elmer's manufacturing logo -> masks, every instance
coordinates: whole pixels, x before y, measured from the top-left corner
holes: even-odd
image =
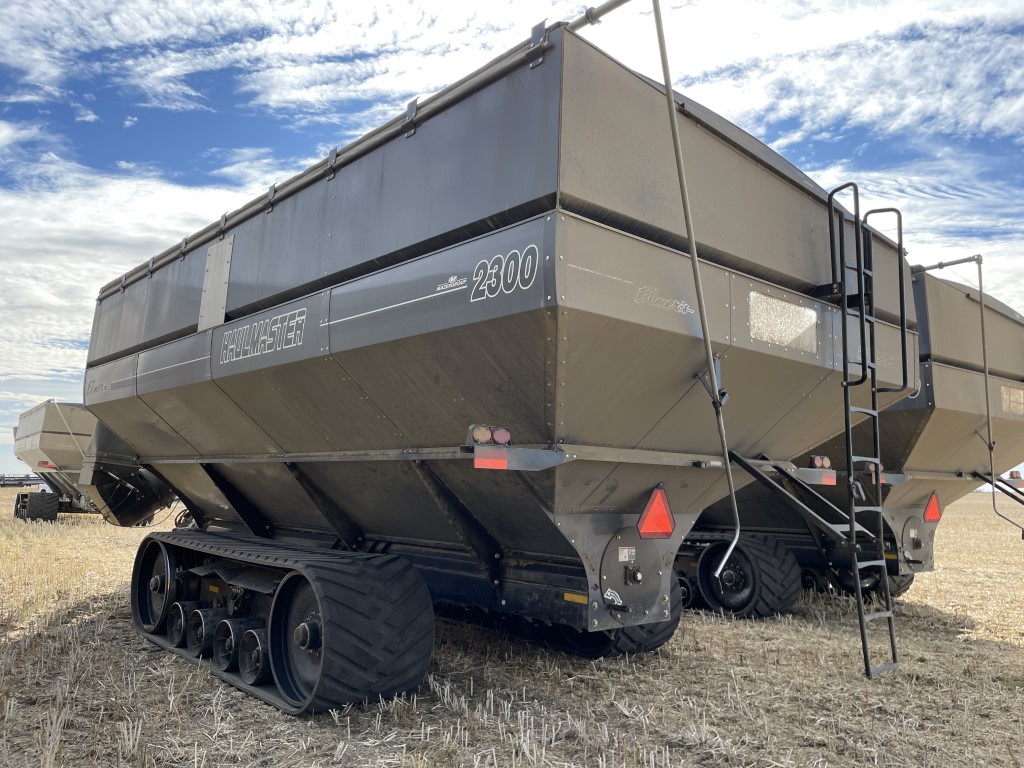
[[[438,285],[435,292],[440,292],[447,291],[465,286],[468,281],[468,278],[461,278],[457,275],[453,275],[448,278],[447,282]]]
[[[307,312],[306,307],[259,321],[227,331],[223,338],[220,363],[228,363],[301,345],[303,341],[304,327]]]
[[[690,314],[694,314],[694,310],[685,300],[669,299],[661,297],[659,289],[647,286],[643,286],[638,289],[634,299],[635,303],[649,305],[657,308],[674,312],[685,315]]]

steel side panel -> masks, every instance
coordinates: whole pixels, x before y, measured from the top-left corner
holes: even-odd
[[[557,277],[558,306],[555,350],[549,350],[549,379],[553,379],[556,438],[564,442],[632,448],[643,445],[644,437],[677,404],[683,392],[696,382],[695,375],[707,368],[689,258],[685,255],[571,216],[559,218]],[[708,265],[703,274],[706,295],[726,299],[708,304],[715,351],[725,351],[730,337],[728,306],[728,276],[722,269]],[[664,450],[695,451],[693,433],[675,434]]]
[[[302,469],[369,537],[386,537],[451,544],[461,544],[459,539],[411,466],[406,462],[375,462],[304,463]],[[268,509],[267,514],[273,521],[279,513]]]
[[[984,381],[983,374],[943,365],[932,365],[934,411],[904,468],[910,470],[945,471],[988,471],[988,454],[985,444],[986,427]],[[996,472],[1003,472],[1024,461],[1024,413],[1005,412],[998,397],[1002,385],[1023,388],[1020,384],[992,377],[990,394],[993,410],[993,439],[996,445]]]
[[[149,285],[142,331],[142,336],[139,341],[151,343],[169,335],[196,329],[199,318],[205,263],[205,248],[194,254],[175,261],[152,274],[146,281]]]
[[[202,467],[197,464],[157,464],[152,465],[157,472],[201,510],[204,517],[211,522],[241,523],[241,519],[235,514],[227,500],[210,479]]]
[[[244,408],[232,402],[224,392],[211,381],[211,341],[216,332],[208,331],[177,340],[139,354],[137,394],[156,414],[201,455],[252,452],[270,453],[281,450],[244,412]]]
[[[113,432],[124,440],[136,453],[145,456],[188,455],[196,453],[194,449],[183,439],[144,402],[136,395],[136,373],[139,355],[132,355],[103,365],[87,369],[85,379],[85,405],[95,416]]]
[[[412,447],[364,389],[332,357],[318,357],[312,359],[216,379],[218,386],[235,402],[244,406],[246,414],[285,452],[307,452],[361,450],[372,445],[375,449]]]
[[[981,341],[981,313],[976,290],[950,283],[927,274],[915,276],[915,290],[919,300],[924,292],[928,310],[928,338],[923,352],[941,361],[954,364],[959,363],[981,370],[983,363]],[[1024,323],[992,307],[986,307],[985,318],[989,368],[1015,378],[1024,380]]]
[[[664,94],[578,37],[565,34],[562,142],[560,185],[562,192],[607,210],[625,215],[684,237],[685,233]],[[683,115],[677,113],[698,241],[748,264],[755,274],[780,273],[814,286],[827,281],[827,217],[823,207],[802,190],[788,184]]]
[[[432,462],[431,467],[444,482],[467,507],[503,549],[529,553],[550,553],[568,557],[576,555],[573,547],[560,533],[548,512],[553,496],[556,474],[565,468],[525,473],[474,469],[472,461]]]
[[[114,353],[131,348],[140,342],[149,295],[151,280],[141,280],[126,287],[123,291],[108,297],[97,304],[94,316],[93,326],[88,355],[87,364]]]
[[[366,394],[362,397],[384,414],[375,440],[393,446],[457,445],[463,442],[469,425],[476,422],[508,427],[517,443],[543,443],[551,439],[544,408],[544,331],[550,267],[549,224],[542,218],[333,289],[331,294],[330,349],[342,372]],[[494,259],[529,252],[536,263],[521,282],[489,292],[480,280],[492,273]]]
[[[545,66],[519,69],[416,127],[414,135],[395,139],[341,169],[332,180],[324,180],[274,205],[271,213],[251,219],[233,230],[236,236],[228,301],[228,312],[373,260],[488,217],[497,216],[531,201],[554,196],[556,186],[558,101],[560,82],[559,55],[554,51]]]
[[[316,529],[334,532],[284,464],[270,462],[239,464],[220,464],[215,467],[229,482],[251,502],[275,525],[284,525],[306,529]]]

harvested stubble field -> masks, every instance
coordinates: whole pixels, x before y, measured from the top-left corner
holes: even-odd
[[[65,517],[56,525],[15,521],[10,514],[14,490],[0,495],[0,765],[8,766],[772,766],[1020,766],[1024,760],[1024,651],[1021,634],[1024,597],[1019,582],[1024,545],[1013,529],[991,514],[989,496],[972,495],[948,509],[938,535],[937,572],[923,575],[897,606],[901,669],[871,683],[862,676],[855,608],[847,599],[805,595],[792,616],[763,622],[731,621],[704,613],[687,613],[675,638],[654,656],[591,662],[439,619],[433,669],[415,696],[371,703],[316,717],[290,718],[218,682],[211,674],[158,650],[135,635],[131,626],[127,587],[134,550],[145,531],[114,529],[95,518]]]

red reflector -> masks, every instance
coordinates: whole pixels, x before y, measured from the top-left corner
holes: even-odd
[[[923,516],[924,523],[936,523],[940,521],[942,514],[937,494],[933,492],[928,501]]]
[[[46,469],[57,469],[56,465],[50,462],[44,461],[38,461],[37,464],[37,468]]]
[[[837,474],[835,471],[827,470],[823,473],[821,485],[833,486],[837,485]]]
[[[637,525],[641,538],[670,538],[674,529],[674,520],[669,505],[666,493],[663,488],[655,488],[651,495]]]
[[[476,446],[474,452],[474,468],[479,469],[508,470],[508,451],[506,448],[493,446]]]
[[[474,457],[474,468],[481,469],[507,470],[508,466],[508,459],[502,459],[492,458]]]

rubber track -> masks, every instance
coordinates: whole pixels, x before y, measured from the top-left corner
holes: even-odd
[[[434,618],[429,592],[421,576],[408,561],[394,556],[332,551],[316,552],[222,534],[183,530],[150,534],[145,541],[156,540],[175,547],[280,570],[282,578],[291,571],[300,571],[319,594],[325,627],[324,636],[332,638],[331,648],[325,647],[320,682],[307,701],[297,704],[283,698],[275,685],[253,686],[245,683],[237,672],[221,672],[207,659],[196,659],[184,649],[172,647],[163,635],[149,635],[136,623],[137,631],[152,642],[210,670],[216,676],[290,714],[321,712],[347,704],[412,690],[423,680],[430,662],[434,639]]]
[[[335,564],[300,568],[320,597],[325,639],[330,638],[330,646],[325,644],[320,685],[305,710],[319,712],[367,699],[387,698],[416,688],[424,677],[430,662],[434,640],[434,618],[430,595],[420,575],[408,561],[393,556],[344,554],[342,561]]]
[[[903,575],[889,575],[890,596],[894,598],[904,595],[911,587],[915,578],[915,572]]]
[[[765,618],[790,612],[801,594],[801,570],[793,553],[778,539],[752,534],[740,536],[737,548],[747,555],[757,570],[755,596],[744,610],[738,612],[726,610],[717,604],[713,605],[706,595],[701,595],[712,610],[741,618]]]
[[[59,506],[59,496],[55,493],[33,492],[28,494],[27,507],[24,519],[29,520],[57,521]]]
[[[607,656],[616,656],[653,651],[665,644],[676,632],[680,621],[682,609],[680,588],[677,579],[671,579],[670,598],[670,617],[667,621],[624,627],[614,632],[612,647]]]

